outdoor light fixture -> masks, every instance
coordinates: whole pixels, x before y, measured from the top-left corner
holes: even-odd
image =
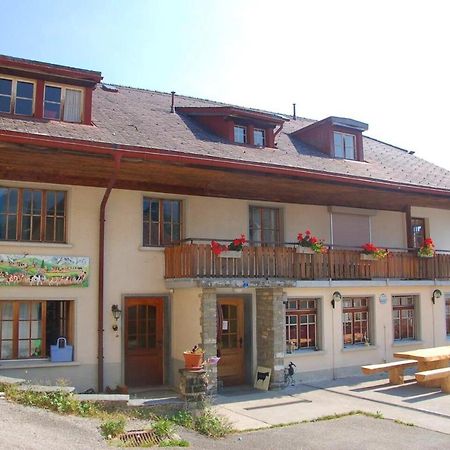
[[[336,303],[342,300],[342,294],[340,292],[336,291],[335,291],[332,296],[331,304],[334,310],[335,306],[335,302]]]
[[[118,330],[118,325],[117,323],[121,316],[122,311],[121,310],[117,304],[113,304],[111,308],[111,311],[114,319],[116,323],[114,325],[113,323],[112,329],[117,332]]]
[[[433,291],[432,298],[432,303],[435,304],[435,301],[436,299],[441,297],[442,295],[442,291],[438,289],[436,289]]]

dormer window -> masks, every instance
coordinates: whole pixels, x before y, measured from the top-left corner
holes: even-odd
[[[243,144],[247,143],[247,128],[243,126],[239,126],[235,125],[234,128],[234,142],[238,143]]]
[[[81,122],[82,100],[82,91],[77,89],[72,89],[67,87],[63,87],[50,85],[46,85],[44,95],[44,118],[48,119],[61,120],[68,122]]]
[[[0,112],[11,114],[29,116],[33,115],[34,97],[34,82],[26,81],[16,79],[0,78]]]
[[[254,145],[262,147],[266,146],[265,145],[265,130],[263,129],[255,128],[254,131]]]
[[[356,149],[355,135],[338,132],[334,132],[334,151],[335,157],[339,158],[350,159],[355,160],[355,147]]]

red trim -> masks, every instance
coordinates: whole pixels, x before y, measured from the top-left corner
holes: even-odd
[[[83,123],[87,125],[91,125],[92,123],[92,101],[93,89],[89,88],[85,88],[84,91],[84,106]]]
[[[36,88],[35,105],[35,109],[34,114],[35,118],[43,119],[43,115],[44,91],[44,84],[45,84],[44,80],[37,80]]]
[[[450,190],[374,180],[366,178],[332,174],[305,169],[248,162],[238,161],[208,156],[197,155],[160,149],[118,144],[113,144],[91,141],[87,142],[79,139],[54,138],[26,133],[1,130],[0,139],[5,142],[43,146],[51,148],[59,148],[81,152],[88,152],[98,154],[111,154],[119,149],[123,156],[129,158],[182,162],[189,164],[227,168],[237,170],[246,170],[261,173],[266,173],[283,176],[300,177],[327,182],[335,182],[372,188],[378,188],[403,192],[415,192],[421,194],[428,194],[449,197]]]

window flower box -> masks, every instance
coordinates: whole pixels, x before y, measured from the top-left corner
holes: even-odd
[[[222,251],[218,256],[221,258],[241,258],[242,254],[242,251],[224,250],[226,251]]]
[[[311,247],[300,246],[297,246],[296,248],[296,252],[298,253],[305,254],[314,254],[318,252],[314,251]]]
[[[370,254],[366,254],[362,253],[360,254],[360,258],[361,260],[372,261],[376,261],[380,258],[377,258],[377,256]]]

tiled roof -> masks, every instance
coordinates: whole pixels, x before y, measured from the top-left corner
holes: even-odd
[[[363,138],[365,162],[332,158],[305,144],[289,134],[315,121],[303,118],[289,119],[277,138],[278,148],[258,148],[233,144],[211,133],[188,116],[170,112],[171,94],[133,88],[118,86],[118,92],[108,92],[99,87],[93,92],[93,126],[52,121],[46,122],[0,116],[0,130],[16,131],[50,137],[58,137],[101,142],[109,144],[128,145],[222,158],[239,161],[303,169],[333,174],[362,177],[367,179],[445,189],[450,190],[450,172],[401,149],[368,137]],[[176,107],[227,106],[222,103],[177,95],[175,101]]]

